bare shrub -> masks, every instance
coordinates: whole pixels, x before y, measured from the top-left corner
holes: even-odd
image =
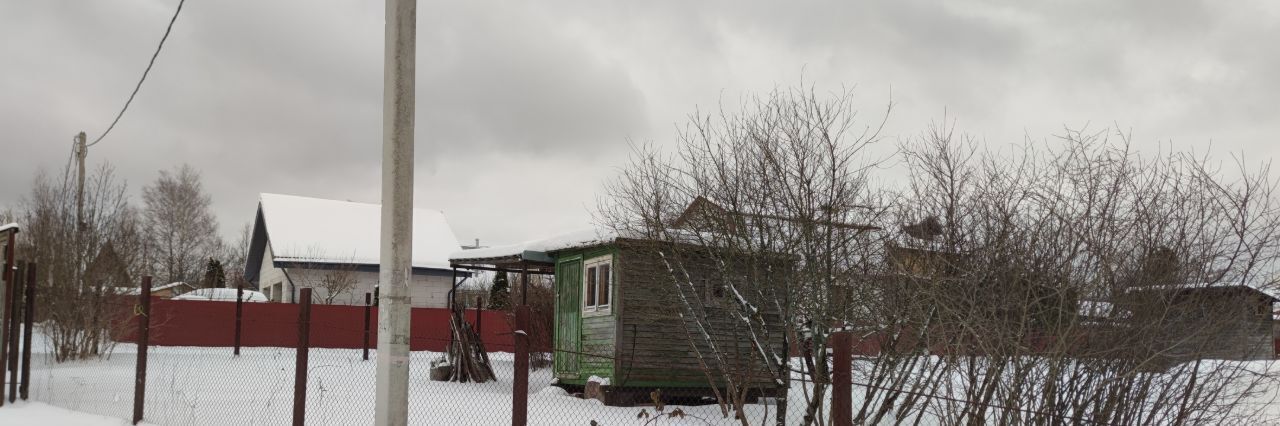
[[[652,260],[640,273],[667,278],[691,351],[716,389],[725,414],[741,413],[750,390],[789,390],[789,380],[802,380],[805,424],[822,424],[830,377],[828,336],[836,329],[852,331],[874,354],[858,361],[854,382],[864,390],[854,407],[855,423],[1035,424],[1247,424],[1265,420],[1253,401],[1276,382],[1269,360],[1280,215],[1268,166],[1251,170],[1239,159],[1229,173],[1207,155],[1175,152],[1145,157],[1130,149],[1128,134],[1068,130],[1050,142],[1028,142],[1005,151],[992,151],[943,124],[899,145],[908,178],[903,188],[873,187],[867,170],[883,162],[868,155],[879,126],[856,126],[847,93],[828,97],[793,89],[750,100],[742,112],[693,116],[672,156],[641,146],[600,205],[600,221],[626,236],[651,243],[642,248]],[[777,411],[780,425],[789,410],[784,404]]]
[[[23,202],[20,215],[25,226],[19,240],[21,253],[38,263],[39,306],[37,312],[42,322],[43,333],[51,342],[55,360],[64,361],[109,354],[120,315],[131,310],[123,308],[116,288],[137,286],[127,271],[138,270],[142,262],[143,239],[137,212],[127,205],[126,185],[116,179],[110,166],[104,165],[88,176],[84,191],[83,222],[76,226],[76,186],[68,169],[58,178],[42,172],[36,176],[31,192]]]
[[[641,273],[669,278],[673,307],[679,310],[689,344],[711,383],[715,383],[724,414],[741,413],[751,393],[778,393],[785,402],[792,375],[790,353],[795,348],[804,355],[801,367],[807,423],[820,422],[830,381],[826,355],[828,338],[845,309],[830,300],[849,296],[847,290],[865,280],[866,273],[876,260],[873,227],[889,211],[881,197],[868,186],[867,171],[879,161],[867,159],[866,149],[878,140],[879,123],[858,125],[848,91],[824,98],[810,91],[792,89],[749,100],[740,113],[722,112],[717,116],[694,114],[687,128],[678,135],[679,151],[673,158],[642,148],[609,191],[609,197],[601,206],[601,220],[622,234],[657,242],[644,248],[652,260]],[[786,403],[779,407],[778,424],[785,423]]]

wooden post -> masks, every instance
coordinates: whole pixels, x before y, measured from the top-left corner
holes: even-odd
[[[10,302],[14,294],[14,270],[17,266],[14,261],[15,245],[15,231],[4,231],[6,240],[5,245],[3,271],[0,271],[0,277],[3,281],[3,288],[0,288],[0,322],[0,406],[5,405],[5,389],[2,383],[7,364],[8,356],[9,324],[11,306]]]
[[[302,288],[299,295],[301,302],[299,306],[298,329],[298,337],[296,353],[295,388],[293,412],[293,425],[302,426],[305,422],[305,409],[308,366],[309,330],[312,288]]]
[[[369,360],[369,352],[370,334],[371,318],[370,320],[372,302],[370,293],[366,292],[365,295],[364,318],[362,347],[363,349],[363,360]]]
[[[521,294],[522,298],[521,305],[527,306],[528,280],[528,272],[527,268],[521,270]]]
[[[138,324],[136,344],[137,350],[134,398],[133,424],[138,424],[143,419],[146,384],[146,378],[147,356],[149,340],[151,285],[152,277],[144,275],[139,298],[138,312],[136,312]]]
[[[35,290],[37,266],[35,262],[27,265],[26,276],[26,283],[24,317],[24,325],[22,343],[21,366],[21,382],[19,388],[19,396],[24,401],[28,399],[31,373],[31,365],[32,339],[35,303]]]
[[[483,341],[482,335],[481,330],[482,332],[481,322],[482,324],[482,297],[478,295],[476,298],[476,306],[475,313],[476,317],[475,322],[475,330],[477,336],[481,336],[481,340]]]
[[[528,379],[529,370],[528,365],[529,356],[528,343],[528,331],[529,310],[527,305],[520,305],[515,308],[515,329],[513,333],[515,345],[513,389],[513,403],[512,426],[523,426],[527,425]]]
[[[852,356],[852,333],[847,331],[831,333],[830,344],[833,350],[832,391],[831,413],[833,426],[852,426],[852,377],[851,372]]]
[[[239,356],[241,351],[242,328],[243,298],[243,280],[237,280],[237,295],[235,316],[234,345],[234,356]]]
[[[18,366],[19,356],[19,342],[20,308],[21,288],[18,284],[19,278],[23,276],[21,272],[27,270],[27,265],[23,264],[21,269],[12,275],[13,281],[10,285],[11,289],[10,298],[6,300],[6,311],[10,313],[6,321],[8,325],[7,330],[8,340],[4,343],[7,348],[8,357],[5,361],[7,366],[8,380],[7,400],[11,403],[16,401],[17,395],[17,387],[19,376]],[[0,375],[1,380],[5,375]]]

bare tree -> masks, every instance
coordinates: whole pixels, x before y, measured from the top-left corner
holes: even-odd
[[[156,181],[143,189],[144,210],[147,226],[147,233],[152,255],[151,261],[154,274],[164,282],[198,282],[205,262],[220,246],[216,222],[210,209],[212,199],[204,192],[199,173],[188,165],[182,165],[171,171],[162,171]]]
[[[309,283],[311,287],[323,289],[322,296],[323,304],[333,304],[335,301],[345,297],[350,303],[352,296],[352,292],[358,283],[355,269],[347,266],[338,266],[333,268],[314,273],[315,277]]]
[[[695,114],[679,137],[679,153],[672,158],[641,149],[601,205],[602,221],[623,234],[657,242],[645,248],[651,261],[643,273],[669,277],[674,305],[679,307],[691,348],[710,381],[725,390],[717,393],[726,416],[731,408],[744,425],[748,420],[741,414],[749,395],[762,392],[779,393],[786,402],[792,376],[790,353],[794,348],[805,354],[802,372],[805,423],[821,423],[831,375],[825,357],[828,338],[844,311],[830,301],[863,281],[874,258],[871,230],[890,209],[868,183],[867,171],[880,162],[866,153],[879,138],[880,121],[869,126],[856,124],[849,91],[824,98],[807,89],[774,92],[748,101],[741,112],[722,112],[717,116]],[[777,424],[785,424],[786,404],[779,406]]]
[[[221,258],[223,263],[230,274],[229,281],[235,283],[238,279],[242,280],[244,271],[247,263],[249,250],[252,239],[252,222],[247,222],[241,227],[239,232],[235,241],[224,244],[222,250],[223,254]]]
[[[1130,424],[1249,424],[1266,420],[1253,404],[1260,390],[1276,384],[1270,371],[1271,299],[1260,290],[1270,290],[1277,252],[1274,240],[1280,220],[1266,168],[1251,173],[1241,164],[1239,176],[1223,176],[1207,157],[1180,153],[1144,158],[1131,151],[1127,134],[1069,131],[1052,143],[1027,143],[1008,153],[984,152],[973,139],[957,135],[948,127],[938,127],[901,146],[912,178],[898,205],[898,229],[892,229],[880,282],[864,294],[873,315],[852,322],[880,338],[881,351],[859,374],[868,386],[854,421],[869,423],[914,423],[925,417],[940,418],[943,423]]]
[[[786,91],[750,101],[742,112],[695,116],[679,140],[679,152],[670,157],[642,147],[601,204],[601,221],[630,238],[651,242],[641,249],[650,262],[631,258],[632,271],[667,278],[693,354],[727,410],[742,413],[748,392],[764,388],[759,374],[803,395],[804,408],[777,407],[779,424],[794,409],[806,424],[824,424],[830,373],[827,339],[836,328],[853,332],[874,354],[855,363],[855,384],[862,389],[853,413],[858,424],[1011,424],[1250,424],[1268,420],[1256,404],[1277,381],[1270,366],[1276,265],[1280,249],[1280,211],[1267,165],[1252,171],[1238,160],[1233,175],[1205,155],[1175,152],[1146,158],[1130,150],[1128,134],[1071,130],[1049,142],[1027,142],[1009,151],[993,152],[948,126],[935,126],[898,146],[909,177],[902,189],[872,188],[867,168],[882,163],[867,153],[879,126],[854,126],[847,95],[824,99],[804,91]]]
[[[76,221],[76,187],[68,169],[56,177],[43,172],[37,174],[30,193],[23,201],[20,214],[24,228],[19,237],[19,249],[22,255],[38,263],[39,301],[38,313],[44,318],[43,333],[50,340],[55,360],[60,362],[108,354],[114,342],[113,335],[121,313],[115,307],[116,287],[132,285],[133,277],[127,272],[140,264],[138,253],[141,242],[136,211],[128,207],[125,184],[116,179],[111,166],[103,165],[88,177],[84,193],[84,219],[78,228]]]

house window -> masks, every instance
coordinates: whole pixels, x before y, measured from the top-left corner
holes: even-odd
[[[583,301],[583,315],[598,314],[608,314],[611,310],[612,276],[611,259],[610,255],[589,260],[584,264]]]

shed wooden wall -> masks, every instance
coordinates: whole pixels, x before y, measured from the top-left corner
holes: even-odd
[[[651,386],[706,386],[708,381],[699,359],[699,353],[714,377],[719,378],[714,352],[689,312],[685,312],[685,302],[658,250],[663,248],[653,243],[639,242],[621,245],[618,256],[622,310],[619,326],[617,377],[612,380],[614,385]],[[711,340],[731,362],[745,363],[730,369],[754,377],[753,383],[772,383],[769,372],[753,346],[753,339],[736,315],[728,292],[718,303],[713,297],[703,313]],[[724,278],[711,258],[688,256],[681,262],[690,275],[695,290],[682,292],[684,297],[706,300],[708,286],[722,283]],[[783,328],[776,312],[766,310],[764,317],[771,326],[768,331],[772,339],[764,339],[763,330],[757,330],[762,344],[772,347],[775,352],[781,352]],[[754,299],[746,288],[753,285],[744,279],[734,283],[743,288],[744,297]],[[767,304],[757,300],[750,301],[763,309]],[[688,300],[696,305],[700,301]]]

